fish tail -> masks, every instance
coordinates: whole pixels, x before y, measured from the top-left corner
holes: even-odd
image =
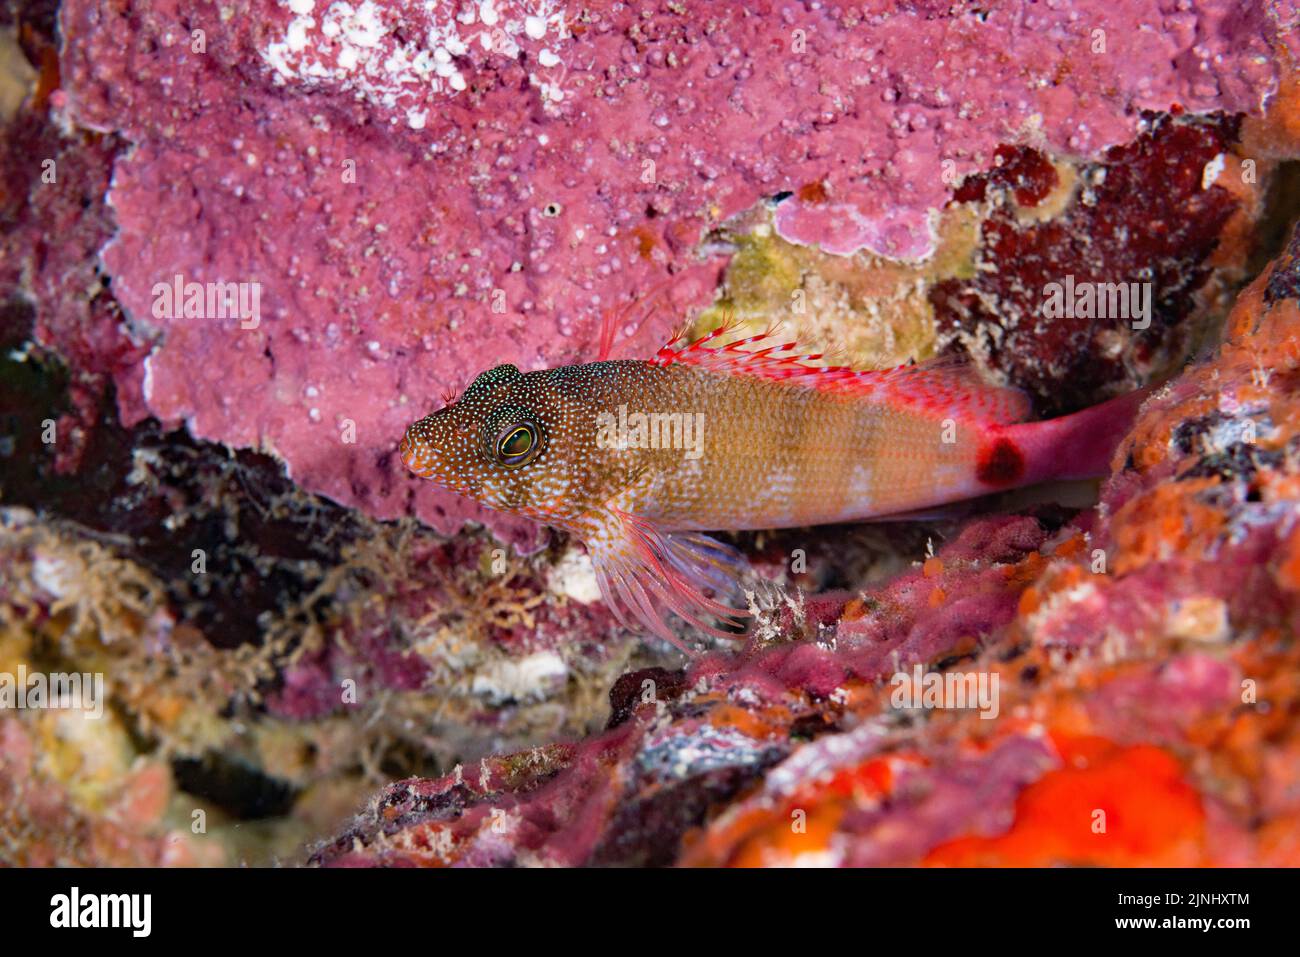
[[[1046,481],[1089,479],[1110,474],[1112,460],[1121,442],[1130,431],[1139,409],[1152,390],[1146,387],[1072,414],[1054,419],[1007,426],[992,430],[979,455],[978,476],[985,485],[1006,487],[1028,485]]]

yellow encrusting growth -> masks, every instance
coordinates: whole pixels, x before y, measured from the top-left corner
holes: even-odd
[[[732,222],[722,236],[736,248],[714,306],[703,311],[689,327],[689,336],[700,337],[727,323],[735,323],[737,335],[748,336],[778,325],[779,334],[859,369],[888,368],[911,360],[922,361],[934,355],[936,342],[934,315],[927,293],[932,284],[945,279],[970,277],[975,272],[975,254],[979,244],[979,217],[969,206],[955,206],[939,214],[937,252],[919,264],[886,259],[863,252],[847,257],[828,254],[815,248],[789,243],[775,233],[768,210],[750,212]]]

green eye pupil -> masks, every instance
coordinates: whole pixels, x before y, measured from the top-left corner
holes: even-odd
[[[509,433],[501,442],[500,449],[502,456],[509,458],[513,458],[527,454],[531,450],[533,443],[533,437],[529,429],[521,426]]]
[[[494,448],[488,446],[484,451],[494,456],[497,464],[507,468],[517,468],[525,465],[534,459],[545,447],[545,432],[529,418],[521,418],[505,419],[497,435]]]

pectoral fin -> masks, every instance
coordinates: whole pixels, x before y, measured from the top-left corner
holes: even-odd
[[[719,595],[734,591],[748,564],[742,555],[731,547],[697,532],[664,533],[651,522],[616,509],[610,509],[607,520],[586,540],[603,598],[621,624],[632,630],[648,630],[689,654],[690,650],[669,627],[665,617],[670,612],[707,634],[725,638],[738,638],[737,632],[724,630],[710,621],[735,629],[742,628],[747,613],[719,602],[705,593],[708,589]]]

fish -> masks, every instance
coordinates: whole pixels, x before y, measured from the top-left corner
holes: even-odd
[[[410,425],[400,443],[400,459],[409,471],[489,507],[563,529],[586,544],[603,599],[622,626],[656,635],[689,651],[669,625],[672,615],[708,635],[732,639],[743,633],[750,612],[719,600],[734,592],[748,565],[738,550],[705,533],[908,518],[976,497],[1048,481],[1085,479],[1104,475],[1146,392],[1133,392],[1067,416],[1035,421],[1029,395],[1013,387],[988,383],[969,359],[944,357],[878,371],[818,363],[824,356],[775,339],[771,331],[739,338],[726,326],[692,340],[678,334],[648,359],[609,359],[526,372],[505,363],[478,374],[460,396]]]

